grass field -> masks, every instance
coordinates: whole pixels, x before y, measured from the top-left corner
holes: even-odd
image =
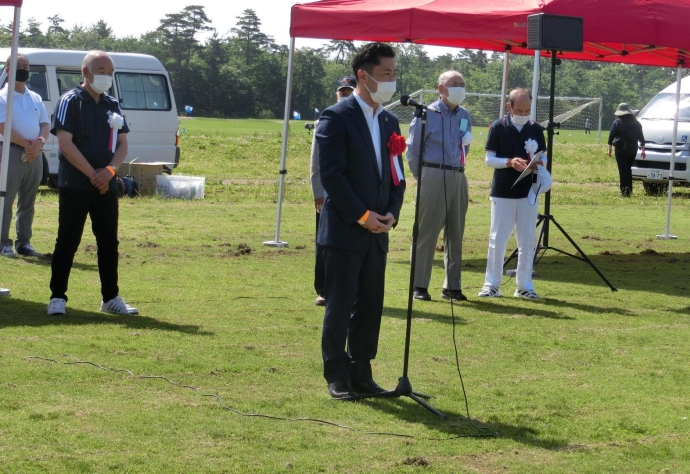
[[[439,473],[690,472],[690,401],[688,397],[690,320],[689,269],[690,193],[681,188],[674,194],[671,230],[679,240],[655,240],[665,227],[666,197],[644,196],[638,182],[631,200],[618,197],[615,161],[605,155],[604,145],[561,143],[555,147],[552,213],[619,291],[613,293],[589,266],[550,249],[536,267],[535,285],[545,299],[530,302],[508,297],[486,301],[475,296],[483,281],[489,219],[488,185],[491,175],[478,151],[470,155],[471,201],[467,219],[462,286],[470,301],[452,306],[437,298],[444,275],[440,253],[432,273],[432,302],[414,305],[409,374],[415,390],[433,395],[432,404],[450,417],[441,420],[407,398],[341,403],[330,401],[321,373],[320,332],[323,310],[313,306],[313,212],[308,169],[310,134],[293,123],[280,236],[290,247],[276,250],[261,243],[274,238],[281,127],[280,122],[183,119],[182,162],[176,173],[207,176],[206,199],[193,201],[140,198],[120,201],[120,289],[127,301],[140,308],[140,316],[120,317],[101,314],[95,242],[87,227],[71,276],[67,317],[46,317],[50,261],[20,258],[0,260],[0,285],[12,288],[12,298],[0,298],[0,472],[98,473],[103,472],[169,473],[210,472]],[[415,184],[410,178],[400,223],[391,235],[385,305],[379,351],[373,370],[379,384],[393,388],[402,372]],[[57,226],[57,197],[51,190],[40,191],[32,242],[38,250],[52,252]],[[552,226],[550,246],[574,252],[568,241]],[[473,425],[468,420],[458,366],[463,379]],[[515,282],[505,277],[504,294],[511,294]]]

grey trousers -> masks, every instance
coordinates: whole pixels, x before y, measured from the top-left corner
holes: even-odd
[[[440,231],[443,230],[445,276],[443,285],[444,289],[461,290],[462,245],[468,201],[468,183],[465,174],[460,172],[424,167],[422,171],[418,232],[414,287],[429,288],[436,245]]]
[[[32,236],[32,227],[34,216],[34,205],[43,170],[43,165],[41,155],[30,163],[21,161],[22,148],[10,146],[7,179],[7,194],[5,198],[0,239],[0,247],[12,246],[13,242],[10,238],[10,229],[14,202],[17,198],[16,227],[16,247],[29,244]]]

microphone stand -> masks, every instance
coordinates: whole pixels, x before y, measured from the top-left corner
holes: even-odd
[[[410,277],[408,293],[408,302],[406,332],[404,354],[403,375],[399,378],[399,382],[394,390],[389,390],[382,392],[363,395],[357,397],[357,399],[374,398],[395,398],[403,396],[410,398],[431,412],[440,417],[447,418],[447,416],[429,404],[423,399],[430,399],[431,396],[413,391],[411,383],[408,376],[409,356],[411,332],[414,283],[414,276],[416,265],[416,253],[418,234],[418,220],[422,172],[425,144],[424,140],[427,116],[426,106],[416,105],[417,109],[414,116],[421,119],[420,148],[419,160],[417,172],[417,187],[415,201],[415,210],[412,241],[410,273]]]

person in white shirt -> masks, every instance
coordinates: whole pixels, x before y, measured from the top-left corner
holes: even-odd
[[[42,148],[50,128],[50,121],[41,96],[27,88],[26,84],[30,77],[29,63],[26,57],[18,54],[15,75],[15,86],[11,137],[5,137],[6,106],[8,98],[8,84],[0,90],[0,132],[3,136],[3,146],[10,145],[7,172],[7,184],[0,238],[0,256],[9,257],[16,257],[17,253],[24,256],[43,257],[30,244],[34,214],[34,206],[43,171]],[[15,254],[12,240],[9,235],[15,197],[17,198]],[[10,68],[10,58],[7,58],[5,70],[8,76],[13,73]]]

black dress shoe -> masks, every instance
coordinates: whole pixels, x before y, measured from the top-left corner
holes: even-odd
[[[450,299],[458,301],[467,301],[467,297],[463,294],[461,290],[456,290],[442,289],[441,298],[450,300]]]
[[[374,394],[379,393],[387,391],[380,386],[372,379],[361,381],[353,381],[351,385],[354,390],[358,393],[363,394]]]
[[[430,301],[431,297],[427,290],[427,288],[423,288],[415,287],[413,293],[413,298],[419,300],[426,301]]]
[[[328,391],[330,395],[333,399],[342,400],[354,400],[357,396],[352,387],[350,383],[346,381],[337,381],[335,382],[328,383]]]

